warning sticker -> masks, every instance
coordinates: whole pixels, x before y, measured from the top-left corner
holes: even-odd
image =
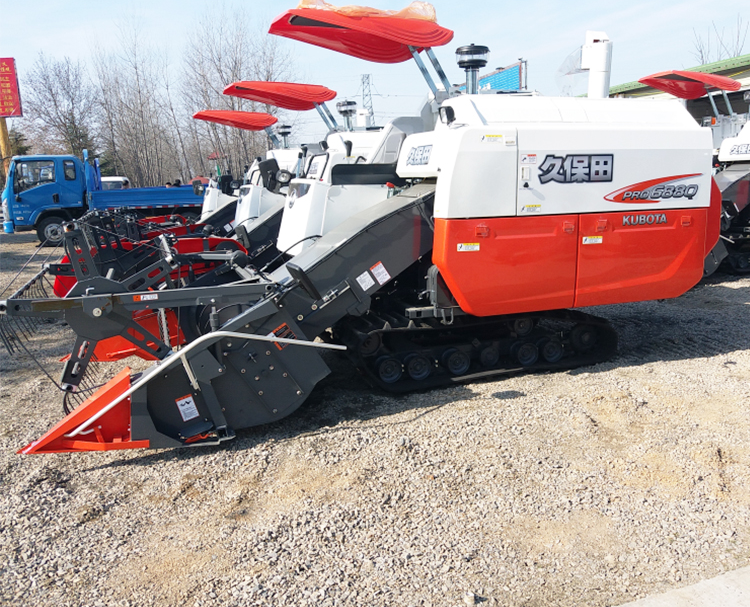
[[[537,213],[541,212],[541,204],[532,204],[530,205],[524,205],[521,209],[521,213]]]
[[[463,252],[480,251],[480,243],[457,243],[457,252]]]
[[[521,154],[520,156],[520,160],[521,164],[536,164],[537,162],[537,154]]]
[[[602,244],[603,242],[603,236],[584,236],[582,239],[582,244],[586,245],[587,244]]]
[[[378,263],[371,267],[370,270],[380,285],[384,284],[392,278],[385,268],[382,262],[378,262]]]
[[[359,275],[356,279],[363,291],[366,291],[374,285],[375,285],[375,282],[368,271],[366,271]]]
[[[286,323],[284,323],[275,329],[266,336],[271,337],[275,337],[285,339],[297,339],[297,337]],[[279,350],[282,350],[289,345],[287,344],[282,344],[277,342],[275,345]]]
[[[199,413],[192,395],[188,394],[175,400],[176,403],[183,422],[186,422],[199,416]]]
[[[141,301],[145,301],[158,300],[158,294],[154,293],[152,294],[136,295],[133,297],[133,301],[136,302]]]
[[[489,134],[487,135],[483,135],[482,142],[489,143],[503,143],[503,134]]]

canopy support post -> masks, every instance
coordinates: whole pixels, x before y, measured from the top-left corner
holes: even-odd
[[[718,119],[720,116],[718,109],[711,93],[708,93],[707,96],[709,100],[713,110],[715,117]]]
[[[330,130],[338,130],[338,124],[325,103],[314,103],[315,107],[319,114]]]
[[[275,147],[279,147],[280,145],[280,141],[276,135],[271,128],[272,127],[265,127],[265,131],[272,142],[273,146]]]
[[[450,94],[451,85],[442,67],[434,53],[432,48],[426,48],[425,51],[433,66],[444,87],[447,94]]]
[[[434,96],[437,98],[437,88],[425,65],[421,59],[417,50],[415,47],[409,46],[409,49],[417,65],[426,81]]]
[[[722,89],[722,94],[728,110],[730,114],[730,115],[734,116],[735,115],[735,111],[733,109],[726,91]]]

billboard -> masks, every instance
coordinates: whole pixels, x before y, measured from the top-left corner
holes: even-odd
[[[492,72],[479,77],[478,80],[478,90],[517,91],[526,89],[525,74],[526,61],[520,60],[518,62],[509,66],[503,68],[499,68]],[[459,90],[465,90],[465,84],[460,86]]]
[[[9,117],[22,117],[22,111],[19,88],[15,66],[15,60],[12,58],[0,58],[0,118]]]

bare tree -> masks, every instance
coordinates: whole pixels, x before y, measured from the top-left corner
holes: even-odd
[[[738,14],[735,27],[727,32],[723,27],[720,31],[713,20],[707,31],[705,38],[693,29],[694,39],[694,49],[692,54],[701,65],[739,56],[743,53],[750,25]]]
[[[170,126],[169,114],[165,110],[159,93],[164,89],[163,70],[159,67],[165,62],[158,53],[144,44],[137,23],[121,29],[121,48],[119,54],[107,54],[99,50],[94,57],[98,80],[101,134],[112,162],[138,186],[160,185],[182,172],[173,130]]]
[[[52,146],[62,148],[65,152],[80,156],[84,148],[94,149],[95,90],[89,79],[84,66],[81,62],[74,62],[67,57],[60,61],[51,60],[41,53],[31,71],[25,78],[26,92],[25,104],[28,113],[36,123],[35,130],[42,133],[45,138],[49,138]]]
[[[238,80],[286,80],[292,78],[290,57],[279,50],[277,41],[260,30],[255,31],[246,12],[231,12],[225,5],[218,16],[215,10],[201,22],[213,21],[225,24],[222,28],[197,27],[186,50],[184,58],[184,80],[182,89],[184,102],[189,115],[203,109],[221,109],[245,111],[264,111],[276,115],[279,109],[271,106],[259,106],[254,102],[222,94],[226,86]],[[218,163],[236,175],[240,173],[243,166],[268,149],[268,137],[264,134],[209,123],[193,121],[189,128],[193,145],[192,153],[201,155],[191,159],[192,164],[205,170],[207,160],[202,155],[207,153],[224,161]]]

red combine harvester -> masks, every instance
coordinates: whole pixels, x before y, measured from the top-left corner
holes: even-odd
[[[78,377],[86,373],[86,353],[115,335],[131,341],[132,315],[145,311],[175,314],[187,342],[175,352],[153,334],[155,365],[137,376],[124,369],[22,454],[216,444],[234,437],[236,430],[279,420],[295,411],[330,371],[319,350],[344,350],[374,385],[398,393],[513,373],[567,369],[608,360],[616,351],[617,335],[605,319],[572,308],[677,297],[701,280],[705,259],[720,237],[721,196],[712,178],[711,136],[678,103],[633,99],[598,99],[480,94],[470,86],[465,95],[454,92],[430,47],[450,43],[453,33],[429,19],[377,14],[353,15],[327,10],[293,9],[274,20],[270,32],[369,60],[393,64],[415,58],[433,93],[421,116],[423,129],[389,131],[382,153],[362,162],[336,162],[324,152],[290,183],[286,206],[296,209],[304,198],[307,217],[337,217],[332,228],[309,235],[308,246],[273,269],[259,273],[240,263],[226,263],[216,280],[170,288],[124,290],[102,278],[80,279],[75,296],[54,300],[16,296],[0,303],[6,319],[63,318],[79,336],[75,348]],[[313,181],[329,185],[326,196],[305,198]],[[360,207],[358,201],[382,185],[382,199]],[[443,87],[435,85],[420,55],[428,56]],[[172,273],[170,250],[163,249],[163,273]],[[482,67],[482,56],[467,62],[469,71]]]

